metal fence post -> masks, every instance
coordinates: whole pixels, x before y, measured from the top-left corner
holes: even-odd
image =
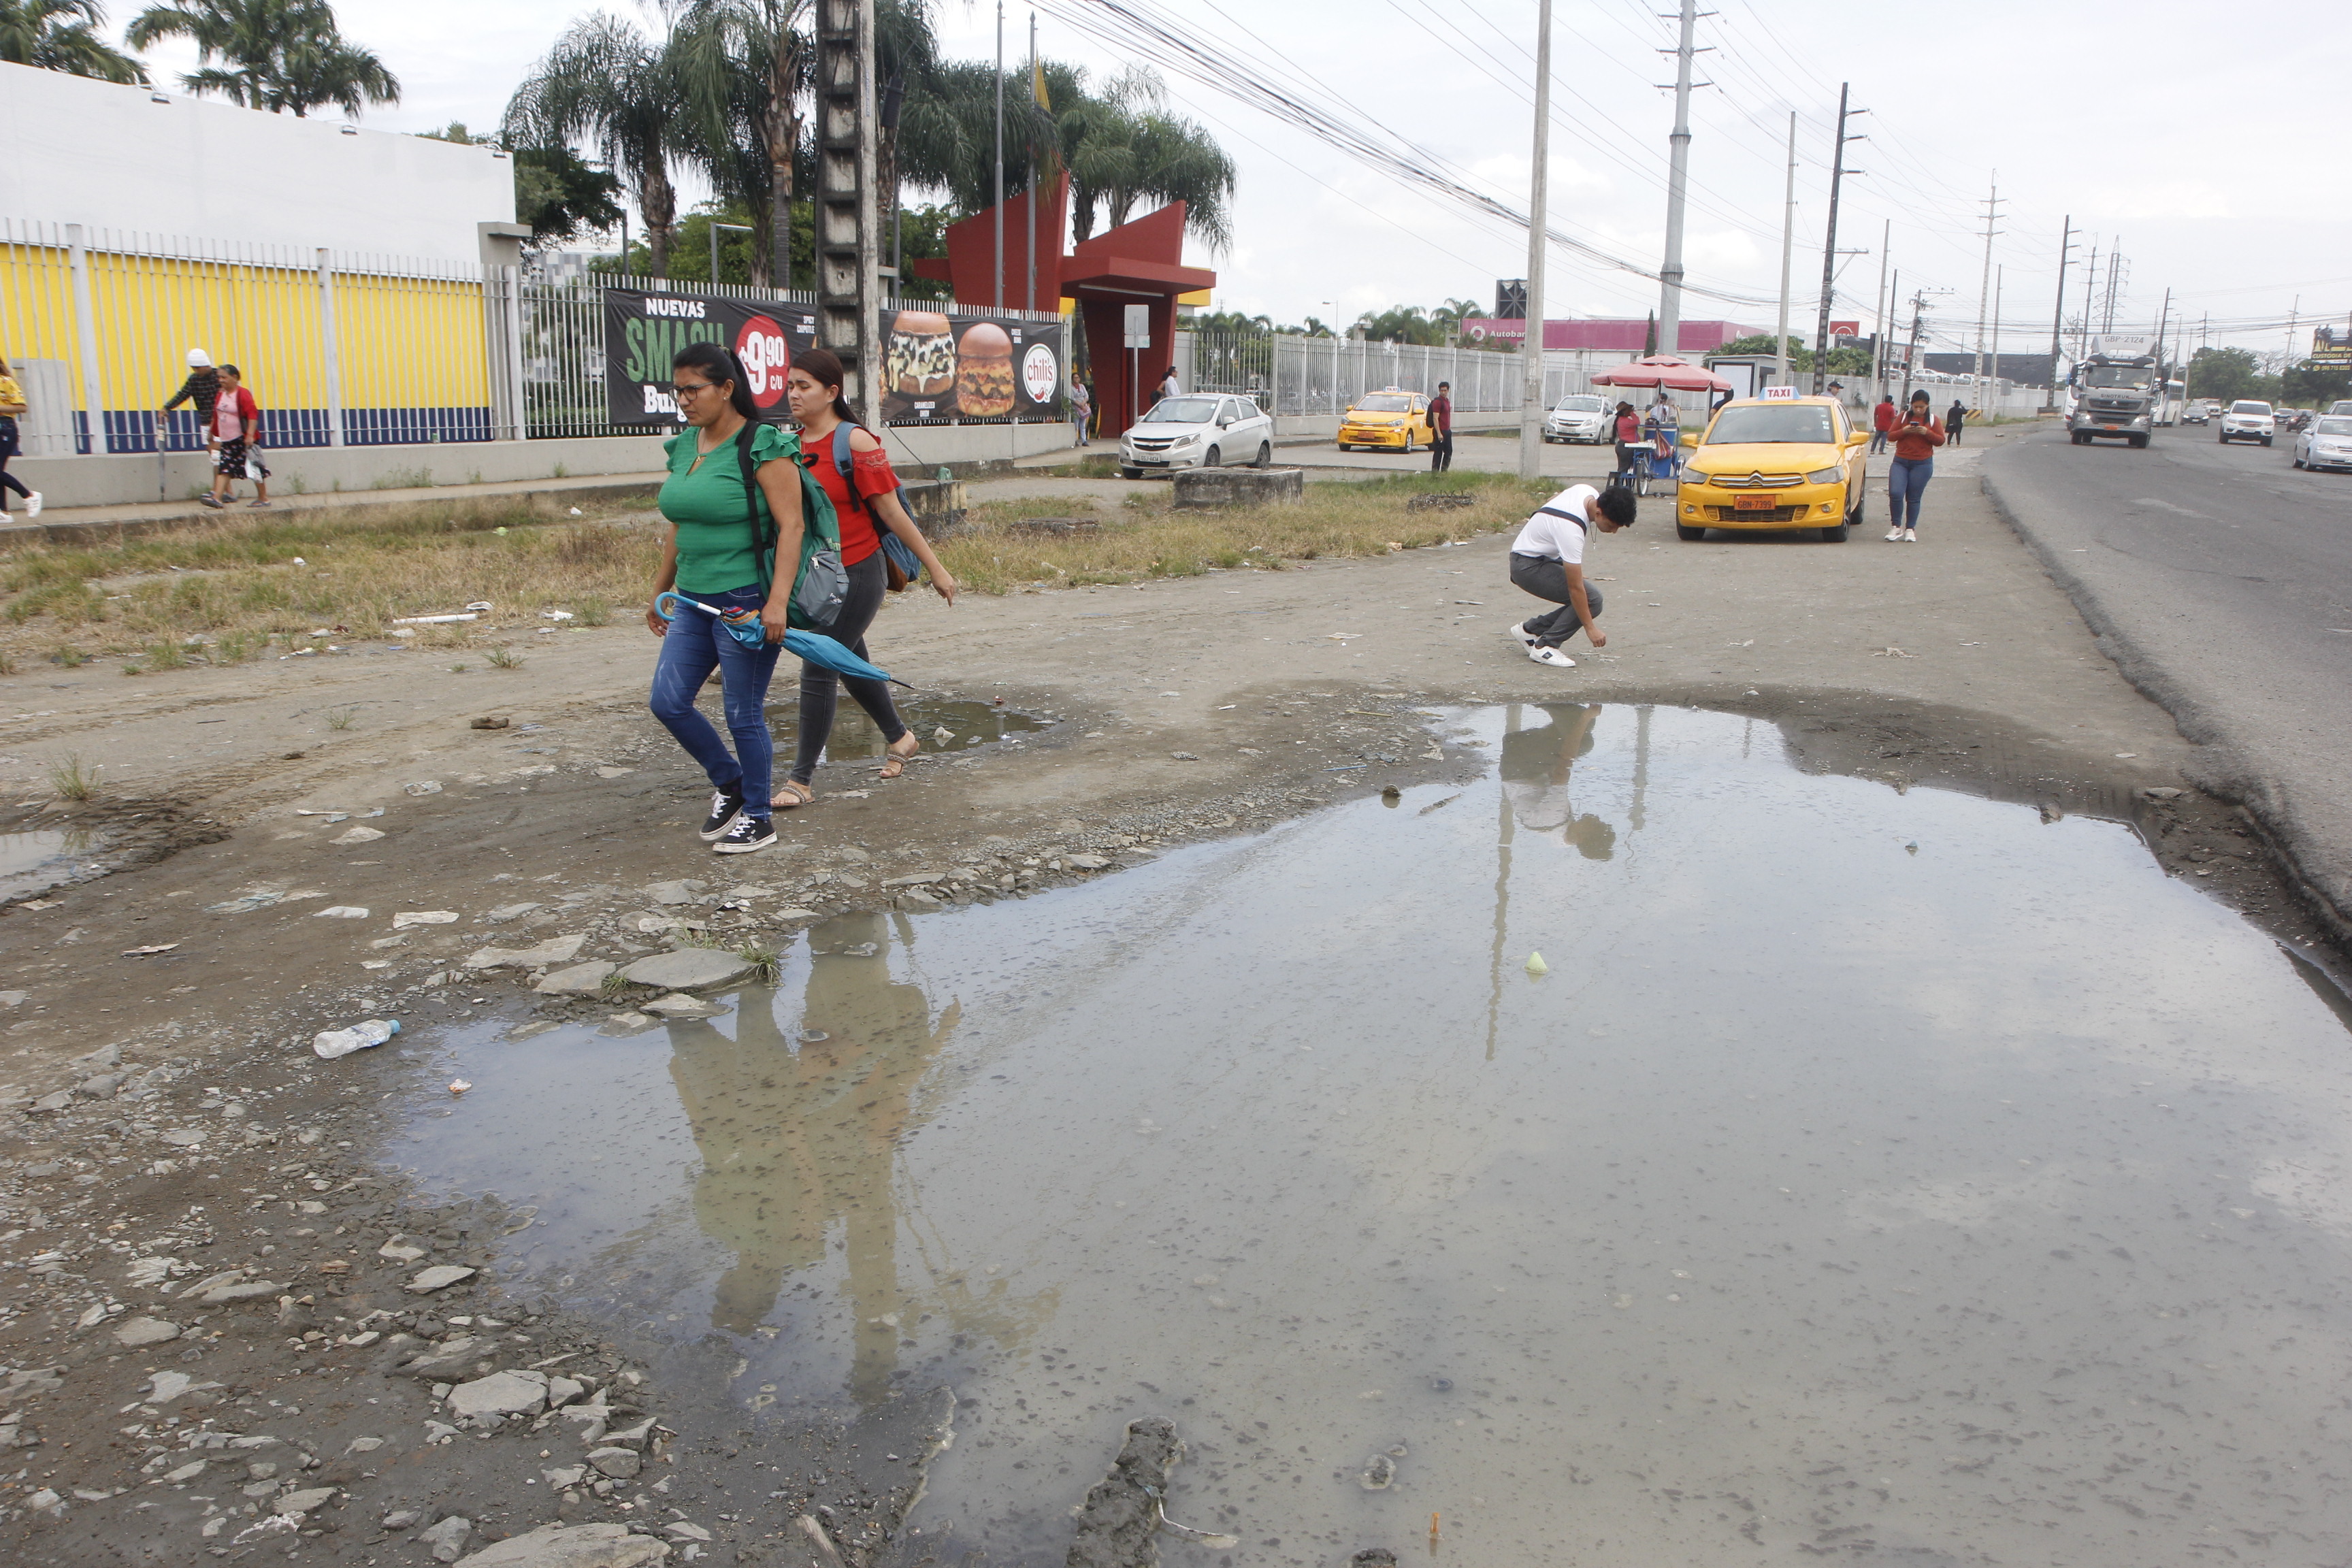
[[[340,448],[346,445],[344,424],[338,328],[335,309],[333,274],[330,250],[320,247],[316,252],[322,363],[322,374],[330,447]]]
[[[101,377],[98,357],[95,317],[82,224],[66,225],[85,412],[85,426],[81,451],[89,456],[105,452],[104,412]]]

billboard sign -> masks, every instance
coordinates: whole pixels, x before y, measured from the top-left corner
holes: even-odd
[[[2315,330],[2310,358],[2315,366],[2352,367],[2352,325],[2322,325]]]
[[[740,300],[704,294],[610,288],[603,290],[607,416],[614,424],[673,426],[680,421],[670,387],[672,356],[688,344],[709,342],[728,347],[742,363],[753,401],[765,418],[786,420],[785,384],[794,359],[815,344],[814,310],[780,300]],[[1063,323],[891,309],[882,313],[882,417],[886,422],[1016,416],[1057,417],[1067,366]]]

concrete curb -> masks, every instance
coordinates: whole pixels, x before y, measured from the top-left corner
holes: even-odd
[[[2118,619],[2100,591],[2038,531],[2027,515],[2032,510],[2004,493],[1990,453],[1978,478],[1993,510],[2067,595],[2092,632],[2095,642],[2130,685],[2170,715],[2182,736],[2200,749],[2184,773],[2195,786],[2239,807],[2260,834],[2309,907],[2338,941],[2352,945],[2352,900],[2336,898],[2330,886],[2352,887],[2352,876],[2336,868],[2337,853],[2313,836],[2271,777],[2256,765],[2227,721],[2189,691],[2165,665],[2137,641]]]

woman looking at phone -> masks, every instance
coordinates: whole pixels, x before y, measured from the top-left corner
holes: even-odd
[[[1896,453],[1890,467],[1888,491],[1891,511],[1891,524],[1886,542],[1917,542],[1916,525],[1926,486],[1933,475],[1933,451],[1946,443],[1946,431],[1931,412],[1928,393],[1914,392],[1906,413],[1888,433]]]

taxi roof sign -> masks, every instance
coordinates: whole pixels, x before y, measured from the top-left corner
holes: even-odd
[[[1792,400],[1798,395],[1795,385],[1787,384],[1769,385],[1762,390],[1760,396],[1767,400]]]

